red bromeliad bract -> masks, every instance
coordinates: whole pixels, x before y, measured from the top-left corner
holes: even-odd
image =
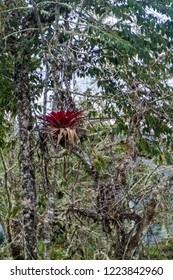
[[[42,119],[49,125],[50,125],[56,128],[62,128],[71,127],[71,128],[75,126],[78,122],[86,118],[86,116],[77,117],[82,114],[83,110],[81,111],[76,112],[74,111],[68,111],[66,112],[63,110],[55,112],[54,111],[40,118]]]
[[[82,128],[75,125],[80,122],[80,121],[86,118],[86,116],[83,116],[77,117],[82,114],[83,110],[77,112],[73,111],[68,111],[66,112],[63,110],[55,112],[54,111],[40,118],[44,121],[46,130],[48,131],[54,144],[59,144],[62,138],[64,138],[66,142],[67,138],[69,143],[73,146],[77,139],[76,128]],[[55,138],[56,140],[57,138],[56,143],[55,142]]]

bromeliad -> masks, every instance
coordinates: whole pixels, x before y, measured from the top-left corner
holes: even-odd
[[[83,110],[77,112],[75,111],[66,111],[66,112],[63,110],[55,112],[54,111],[50,113],[47,115],[40,117],[43,121],[46,129],[49,133],[54,144],[55,144],[55,139],[56,139],[58,145],[62,139],[65,140],[65,144],[68,139],[68,143],[73,146],[77,139],[76,128],[83,129],[82,127],[76,126],[81,120],[86,119],[86,116],[80,116],[83,112]]]

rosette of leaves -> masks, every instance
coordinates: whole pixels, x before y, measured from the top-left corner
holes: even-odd
[[[44,122],[44,126],[46,130],[49,134],[53,144],[62,144],[62,143],[66,145],[67,141],[69,145],[74,146],[75,143],[77,139],[77,136],[76,129],[83,129],[82,127],[78,126],[77,126],[79,122],[86,118],[86,116],[80,116],[83,112],[83,110],[79,111],[66,111],[63,110],[55,112],[53,110],[52,112],[42,117],[40,117]]]

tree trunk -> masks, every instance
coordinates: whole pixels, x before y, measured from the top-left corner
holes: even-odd
[[[37,259],[36,226],[36,201],[35,178],[34,165],[33,161],[32,150],[32,118],[30,98],[29,91],[29,82],[27,70],[27,62],[24,58],[22,63],[16,63],[15,70],[16,96],[18,111],[19,133],[20,148],[19,161],[20,166],[21,186],[21,195],[23,214],[24,245],[25,259]]]
[[[53,230],[52,229],[52,225],[54,217],[55,203],[55,197],[57,184],[57,180],[56,175],[57,177],[58,167],[57,158],[55,158],[54,164],[54,168],[52,177],[51,184],[49,184],[48,188],[47,192],[48,191],[47,195],[48,197],[47,209],[44,221],[44,236],[45,236],[44,240],[45,244],[44,253],[44,259],[46,260],[50,260],[51,258],[51,248],[52,234]]]

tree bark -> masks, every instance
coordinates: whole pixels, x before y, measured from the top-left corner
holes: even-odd
[[[23,220],[24,242],[25,259],[29,260],[32,259],[37,259],[36,224],[36,201],[35,178],[34,165],[33,161],[32,148],[32,120],[31,105],[29,91],[29,80],[27,70],[27,62],[24,58],[22,63],[16,63],[15,68],[15,79],[16,99],[18,110],[19,136],[20,145],[19,160],[20,169],[21,185],[21,198],[23,213]],[[23,58],[25,55],[23,52]]]
[[[52,229],[52,225],[54,217],[55,203],[55,198],[57,183],[57,177],[58,167],[57,158],[55,158],[54,164],[54,168],[52,177],[51,184],[48,185],[47,196],[48,200],[47,205],[47,209],[44,221],[44,237],[45,235],[44,241],[45,245],[44,250],[44,259],[46,260],[50,260],[51,258],[51,250],[52,234],[53,230]]]

